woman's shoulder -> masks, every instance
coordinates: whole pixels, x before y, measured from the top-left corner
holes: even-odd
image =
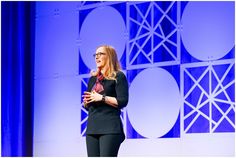
[[[95,76],[90,74],[89,79],[93,79],[97,77]]]
[[[122,78],[126,76],[124,72],[120,70],[118,72],[117,70],[116,77],[118,78]]]

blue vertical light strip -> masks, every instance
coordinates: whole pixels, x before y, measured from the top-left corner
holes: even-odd
[[[23,84],[24,76],[24,48],[24,38],[25,30],[23,29],[24,27],[24,16],[23,18],[24,5],[21,3],[20,2],[18,9],[17,26],[19,27],[16,29],[21,30],[17,32],[18,34],[19,40],[17,44],[19,46],[17,46],[19,54],[18,58],[19,60],[18,66],[17,66],[19,70],[17,76],[19,76],[19,87],[18,92],[19,102],[18,100],[19,108],[19,112],[18,110],[19,116],[18,118],[20,123],[23,125],[19,125],[18,134],[18,139],[17,148],[20,154],[21,155],[22,155],[23,141],[19,141],[23,139],[23,132],[24,122],[22,118],[23,118],[24,114],[23,107],[24,109],[24,97],[23,99],[24,92],[23,94],[24,86],[24,82]]]
[[[1,65],[1,76],[2,78],[1,83],[2,87],[1,92],[1,121],[1,135],[2,139],[1,146],[1,156],[7,157],[14,156],[32,156],[33,142],[33,109],[34,65],[34,56],[35,12],[35,2],[6,2],[1,2],[2,25],[1,28],[2,35],[1,48],[2,52]]]

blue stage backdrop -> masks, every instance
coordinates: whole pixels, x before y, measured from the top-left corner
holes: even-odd
[[[36,9],[36,38],[35,61],[35,83],[34,156],[86,156],[85,137],[87,118],[87,111],[83,108],[81,95],[86,89],[90,71],[96,68],[93,56],[97,46],[104,44],[112,45],[116,49],[124,72],[128,78],[130,96],[128,106],[122,110],[121,116],[127,138],[121,146],[120,155],[124,156],[209,156],[229,156],[234,154],[235,124],[235,19],[235,2],[190,2],[160,1],[144,2],[140,1],[120,2],[90,2],[37,2]]]

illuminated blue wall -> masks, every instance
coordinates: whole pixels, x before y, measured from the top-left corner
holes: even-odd
[[[93,56],[96,47],[102,44],[110,44],[116,48],[123,70],[128,78],[130,97],[128,106],[123,109],[121,116],[127,138],[121,147],[120,154],[124,156],[161,155],[232,155],[234,151],[235,113],[235,56],[234,43],[235,28],[234,24],[235,2],[162,2],[37,2],[36,9],[36,43],[35,66],[35,130],[34,137],[35,143],[34,152],[36,156],[86,156],[86,152],[84,136],[87,122],[87,111],[83,108],[81,95],[86,88],[90,70],[96,68]],[[201,146],[197,153],[194,148]]]

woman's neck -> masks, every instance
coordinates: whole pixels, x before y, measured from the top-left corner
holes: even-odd
[[[100,71],[102,74],[106,74],[104,73],[108,70],[106,69],[108,68],[104,67],[100,69]]]
[[[105,73],[105,69],[104,71],[103,69],[99,72],[104,75]]]

